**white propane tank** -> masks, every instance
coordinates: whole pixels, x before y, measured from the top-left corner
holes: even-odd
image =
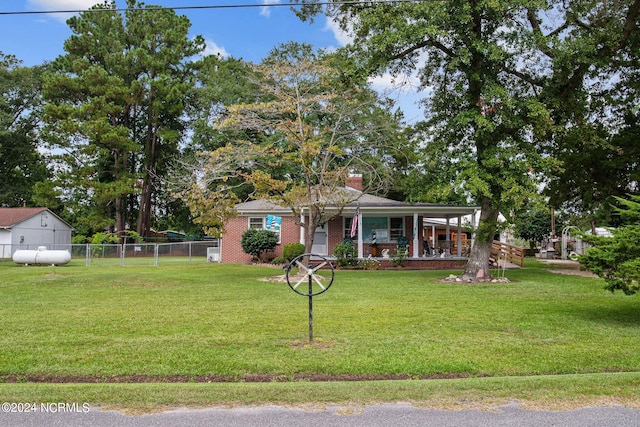
[[[18,250],[13,254],[12,259],[15,263],[29,265],[63,265],[69,263],[71,259],[71,254],[65,250],[47,250],[46,246],[41,246],[36,250]]]

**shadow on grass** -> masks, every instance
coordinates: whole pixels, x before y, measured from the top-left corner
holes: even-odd
[[[567,311],[571,314],[585,321],[601,324],[608,324],[620,327],[630,327],[637,328],[640,324],[640,300],[638,296],[629,296],[630,299],[635,299],[635,301],[626,302],[617,306],[595,306],[573,307],[568,307]]]

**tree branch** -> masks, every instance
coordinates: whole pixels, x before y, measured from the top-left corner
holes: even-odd
[[[625,47],[632,33],[634,32],[640,16],[640,0],[635,0],[633,4],[629,8],[622,34],[623,35],[620,43],[619,48]]]
[[[440,42],[431,39],[427,39],[427,40],[410,47],[392,56],[390,59],[393,60],[401,59],[410,54],[418,50],[429,46],[433,46],[448,56],[452,58],[457,58],[458,56],[455,52],[450,49]]]

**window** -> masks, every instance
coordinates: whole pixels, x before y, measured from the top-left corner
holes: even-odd
[[[388,217],[363,217],[362,223],[363,239],[364,242],[374,242],[379,243],[388,242]]]
[[[393,217],[389,219],[389,225],[390,233],[389,233],[391,241],[397,241],[398,237],[404,236],[404,217]]]
[[[273,232],[278,236],[278,244],[282,243],[281,242],[281,227],[280,229],[281,219],[278,223],[277,227],[274,227],[273,224],[269,224],[269,227],[267,227],[267,217],[249,217],[248,220],[249,222],[248,227],[251,229],[268,229]],[[268,218],[272,218],[271,216]],[[275,217],[278,218],[280,217]]]
[[[363,242],[372,243],[375,239],[376,243],[396,242],[399,237],[404,235],[404,217],[363,217],[362,222],[362,230]],[[345,218],[344,236],[345,238],[349,237],[351,222],[352,218]]]
[[[249,228],[252,229],[265,229],[264,224],[265,218],[263,217],[249,217]]]

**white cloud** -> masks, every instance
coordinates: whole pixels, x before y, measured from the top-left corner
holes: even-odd
[[[419,92],[420,82],[418,77],[415,72],[409,75],[400,75],[395,77],[388,73],[381,76],[372,77],[369,81],[371,87],[383,96],[393,99],[398,107],[402,109],[405,115],[405,119],[410,123],[423,118],[423,112],[419,104],[421,99],[425,97],[425,92]],[[324,30],[332,32],[340,47],[345,46],[353,41],[353,37],[348,32],[341,29],[336,21],[327,18],[325,25]],[[420,68],[421,59],[416,68]]]
[[[28,0],[28,3],[33,7],[40,10],[79,10],[88,9],[96,4],[103,3],[103,0]]]
[[[214,55],[219,56],[223,58],[229,57],[230,55],[224,47],[220,46],[211,39],[205,39],[205,46],[206,44],[205,50],[200,54],[203,56],[207,56]]]
[[[424,92],[419,91],[419,81],[416,75],[401,75],[395,77],[388,73],[372,78],[369,81],[371,88],[378,92],[382,96],[394,100],[396,106],[402,110],[407,123],[413,123],[424,118],[424,113],[420,103],[423,98],[427,95],[428,89]]]
[[[103,0],[27,0],[28,3],[33,9],[46,11],[69,10],[86,10],[97,4],[103,3]],[[55,18],[62,21],[66,21],[72,14],[55,13],[51,15]]]
[[[395,77],[388,73],[370,79],[370,84],[378,90],[382,91],[386,90],[402,92],[414,92],[418,90],[419,80],[415,74],[409,75],[403,74]]]
[[[333,33],[334,37],[341,47],[342,47],[350,43],[353,39],[348,33],[342,30],[339,26],[337,22],[331,19],[327,18],[324,29],[325,30]]]
[[[262,0],[262,2],[265,6],[262,7],[260,11],[260,15],[267,17],[269,17],[271,12],[271,8],[267,5],[277,4],[281,4],[281,0]]]

